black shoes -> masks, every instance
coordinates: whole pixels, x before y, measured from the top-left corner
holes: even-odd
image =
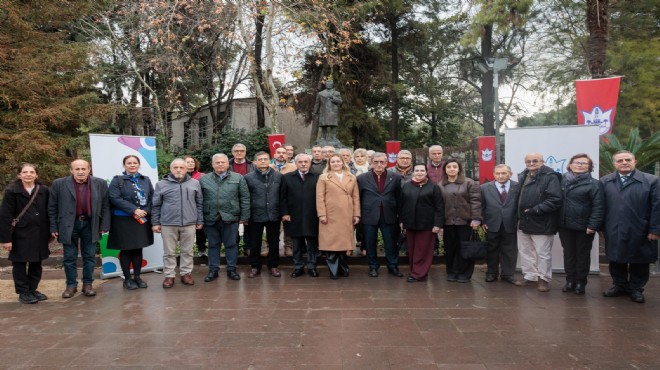
[[[44,301],[48,299],[48,297],[44,294],[36,290],[32,292],[33,296],[39,301]]]
[[[488,282],[495,282],[493,281],[497,280],[496,276],[491,274],[487,274],[485,278],[485,281]]]
[[[602,293],[604,297],[614,297],[628,295],[628,293],[624,289],[617,286],[613,286],[607,290]]]
[[[642,292],[638,290],[634,290],[630,292],[630,297],[633,302],[639,303],[643,303],[646,301]]]
[[[19,301],[24,304],[34,304],[38,302],[38,300],[34,295],[33,293],[29,292],[25,293],[20,293],[19,296]]]
[[[291,278],[296,278],[302,276],[304,273],[304,269],[302,268],[298,269],[295,269],[290,275]]]
[[[501,276],[501,280],[512,284],[515,284],[515,279],[511,276]]]
[[[227,275],[228,279],[238,281],[236,280],[240,280],[240,276],[236,271],[232,270],[228,271],[227,270]]]
[[[420,281],[419,280],[411,276],[408,276],[406,280],[407,280],[408,283],[412,283]]]
[[[205,282],[209,282],[213,281],[219,277],[217,276],[219,276],[217,271],[209,271],[207,275],[204,279]]]
[[[395,268],[389,269],[388,268],[388,273],[396,277],[403,277],[403,275],[396,266]]]
[[[368,274],[371,277],[377,277],[379,276],[378,271],[378,270],[374,268],[370,268]]]
[[[134,280],[138,287],[139,288],[144,289],[148,287],[147,283],[143,281],[140,277],[136,277]]]
[[[586,291],[585,290],[585,284],[583,283],[578,282],[577,284],[576,282],[574,289],[574,293],[577,295],[584,295]]]
[[[138,289],[138,286],[136,282],[132,279],[125,279],[123,283],[123,287],[128,290],[134,290]]]
[[[574,282],[570,281],[568,282],[566,282],[566,283],[562,289],[562,292],[568,292],[575,291],[576,285]]]
[[[319,275],[319,274],[316,268],[311,268],[313,269],[308,269],[308,271],[307,272],[310,277],[318,277]]]

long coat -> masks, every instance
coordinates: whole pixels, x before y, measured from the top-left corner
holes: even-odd
[[[280,189],[280,212],[282,216],[287,215],[291,217],[291,222],[283,222],[286,235],[292,237],[317,237],[319,229],[316,205],[316,188],[319,177],[320,176],[311,172],[307,173],[304,183],[298,171],[296,171],[282,175],[282,183]]]
[[[510,184],[506,199],[504,203],[501,202],[499,189],[500,185],[497,181],[492,181],[481,186],[481,198],[483,222],[488,228],[488,232],[498,233],[502,227],[506,233],[516,233],[517,213],[518,198],[520,187],[518,183],[510,180]]]
[[[58,241],[63,244],[70,244],[73,230],[76,218],[76,193],[75,193],[73,176],[69,176],[57,179],[53,182],[51,187],[48,207],[48,211],[50,222],[50,232],[59,232]],[[92,237],[92,244],[99,241],[101,231],[109,231],[110,225],[110,218],[109,201],[107,195],[108,189],[107,182],[100,178],[89,176],[90,192],[90,200],[91,204],[90,217]]]
[[[658,257],[657,242],[648,241],[648,233],[660,234],[660,182],[658,177],[636,170],[623,187],[618,173],[609,174],[600,179],[604,189],[606,213],[604,227],[606,242],[606,254],[609,261],[620,263],[654,263]]]
[[[475,220],[482,221],[481,206],[481,196],[479,184],[461,174],[457,178],[454,182],[450,182],[446,177],[441,180],[441,186],[444,203],[445,215],[445,225],[466,225]]]
[[[317,186],[316,197],[316,202],[317,212],[319,217],[323,216],[327,217],[327,224],[319,224],[319,250],[330,251],[345,251],[354,249],[353,217],[360,217],[360,204],[359,191],[356,177],[349,173],[344,172],[342,181],[333,173],[326,173],[320,176]]]
[[[23,187],[21,181],[12,184],[6,189],[0,210],[0,243],[12,242],[12,249],[9,255],[9,260],[16,262],[36,262],[48,258],[50,252],[48,248],[50,237],[50,232],[48,214],[48,206],[49,190],[45,185],[41,185],[34,201],[16,225],[13,234],[10,231],[11,222],[24,208],[29,202],[31,195]]]

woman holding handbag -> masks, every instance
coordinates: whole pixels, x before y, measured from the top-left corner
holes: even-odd
[[[33,304],[47,299],[46,295],[42,294],[37,290],[42,274],[42,261],[48,257],[50,253],[48,246],[51,239],[48,214],[48,204],[49,192],[48,188],[38,182],[38,171],[35,165],[23,162],[18,171],[18,179],[6,189],[0,210],[0,243],[4,249],[10,251],[9,258],[12,262],[12,273],[16,292],[19,296],[19,302],[27,304]]]
[[[129,155],[123,158],[124,173],[113,178],[108,188],[108,195],[111,208],[111,225],[108,238],[108,248],[120,250],[120,263],[124,277],[123,288],[130,290],[134,290],[138,288],[147,288],[147,284],[140,277],[143,257],[142,249],[154,243],[154,238],[151,226],[151,208],[154,189],[149,178],[139,173],[140,161],[136,155]],[[132,263],[133,269],[133,279],[130,273]]]
[[[460,251],[462,241],[468,241],[473,232],[479,228],[482,219],[481,210],[481,195],[479,185],[470,178],[466,178],[461,163],[454,159],[450,159],[444,162],[443,168],[445,175],[441,182],[445,207],[445,218],[443,238],[443,245],[445,252],[448,281],[466,283],[470,281],[474,270],[474,260],[467,260],[462,257]]]

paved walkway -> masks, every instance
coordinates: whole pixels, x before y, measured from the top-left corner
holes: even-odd
[[[63,302],[44,302],[34,305],[0,303],[0,367],[5,368],[194,369],[568,369],[660,369],[660,279],[652,277],[647,287],[647,304],[635,304],[626,297],[603,298],[600,292],[610,286],[609,276],[591,277],[586,296],[561,293],[562,277],[557,275],[549,293],[538,293],[535,288],[520,288],[500,281],[483,283],[483,268],[477,268],[473,282],[466,284],[445,282],[443,266],[433,266],[429,282],[413,283],[383,273],[377,278],[368,278],[366,266],[352,267],[350,278],[331,281],[324,268],[320,278],[289,278],[290,268],[285,267],[286,277],[276,278],[265,275],[250,280],[245,275],[245,267],[240,265],[242,281],[228,281],[223,273],[216,282],[203,283],[204,269],[196,265],[194,275],[197,284],[191,287],[177,283],[173,289],[165,290],[161,287],[162,275],[147,272],[143,277],[151,286],[146,290],[124,291],[121,279],[113,279],[99,287],[97,296],[92,298],[78,296]],[[58,278],[62,271],[49,272],[49,278]]]

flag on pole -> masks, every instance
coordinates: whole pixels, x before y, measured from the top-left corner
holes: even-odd
[[[285,143],[285,134],[269,134],[268,137],[270,153],[271,158],[274,157],[275,151],[278,148],[284,145]]]
[[[387,162],[387,167],[394,167],[396,164],[396,159],[398,154],[400,150],[401,142],[399,141],[386,141],[386,151],[388,163]]]
[[[621,77],[586,80],[576,80],[576,97],[578,121],[578,125],[594,125],[600,127],[600,136],[605,135],[612,132],[618,98]]]
[[[496,161],[496,141],[495,136],[481,136],[478,138],[479,160],[479,179],[481,184],[495,180],[493,175]]]

